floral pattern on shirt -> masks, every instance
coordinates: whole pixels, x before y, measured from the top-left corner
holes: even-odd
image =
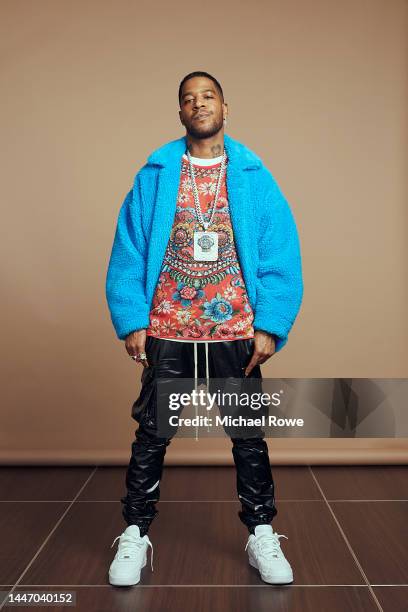
[[[253,322],[254,316],[247,294],[234,243],[233,230],[230,217],[226,187],[225,171],[214,218],[208,231],[217,231],[219,253],[217,261],[195,261],[193,257],[193,232],[204,230],[197,218],[190,179],[188,163],[183,156],[181,163],[181,175],[175,216],[160,275],[153,299],[147,334],[157,337],[202,340],[229,340],[250,338],[254,336]],[[194,165],[197,188],[204,220],[209,221],[215,194],[220,164],[209,166]]]

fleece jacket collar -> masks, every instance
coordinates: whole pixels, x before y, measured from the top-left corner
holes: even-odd
[[[238,169],[247,170],[256,169],[262,167],[262,161],[255,153],[239,142],[227,134],[224,134],[224,146],[230,163]],[[179,161],[180,157],[187,151],[187,136],[185,135],[163,145],[151,153],[147,159],[147,165],[156,165],[164,167],[172,163],[173,159]]]

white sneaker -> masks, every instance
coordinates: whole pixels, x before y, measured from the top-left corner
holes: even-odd
[[[271,525],[265,524],[255,526],[255,535],[250,534],[245,549],[248,550],[249,564],[259,570],[262,580],[271,584],[285,584],[293,582],[293,574],[291,566],[285,557],[280,547],[279,538],[284,537],[288,540],[287,536],[276,534],[273,530]]]
[[[114,540],[111,546],[111,549],[118,538],[119,540],[118,549],[109,569],[109,583],[116,586],[130,586],[139,583],[141,570],[147,564],[147,549],[149,545],[152,549],[151,556],[151,568],[153,572],[153,546],[149,539],[147,534],[142,537],[140,535],[140,528],[136,525],[129,525],[123,533]]]

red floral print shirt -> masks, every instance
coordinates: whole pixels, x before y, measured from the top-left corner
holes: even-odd
[[[168,339],[214,341],[254,338],[254,330],[252,324],[254,317],[248,298],[235,247],[226,187],[226,169],[223,177],[215,215],[209,231],[218,231],[218,261],[195,261],[193,257],[193,230],[203,231],[203,227],[198,223],[191,183],[188,159],[185,153],[181,161],[181,172],[175,217],[158,282],[153,299],[147,335]],[[195,172],[195,178],[204,220],[208,222],[212,209],[221,163],[218,157],[216,163],[209,165],[201,165],[196,158],[192,158]]]

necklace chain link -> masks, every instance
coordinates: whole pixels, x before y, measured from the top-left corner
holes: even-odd
[[[221,186],[222,179],[226,164],[226,153],[224,148],[222,158],[221,165],[217,182],[216,192],[210,217],[209,221],[205,223],[200,204],[198,192],[196,183],[195,178],[194,170],[191,158],[190,152],[191,151],[187,150],[187,155],[189,162],[190,176],[197,215],[199,221],[206,231],[213,221],[215,213]]]

